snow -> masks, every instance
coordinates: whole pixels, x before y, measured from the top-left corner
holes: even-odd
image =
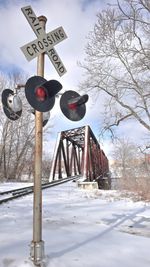
[[[34,184],[32,183],[28,183],[24,182],[24,183],[19,182],[13,183],[10,182],[6,183],[1,183],[0,186],[0,192],[6,191],[18,188],[23,188],[24,187],[31,186]]]
[[[77,188],[76,183],[70,182],[69,183],[43,190],[43,239],[45,243],[45,263],[46,267],[117,267],[150,267],[150,204],[142,202],[133,202],[130,198],[122,197],[119,192],[112,190],[109,191],[97,190],[90,191]],[[0,240],[0,267],[29,267],[34,266],[29,259],[30,244],[32,239],[32,195],[28,195],[20,199],[0,205],[0,227],[1,231]],[[10,185],[5,184],[5,189],[10,189]],[[2,190],[3,185],[2,183],[0,190]]]

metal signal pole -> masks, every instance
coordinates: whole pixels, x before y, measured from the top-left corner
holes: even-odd
[[[30,254],[31,258],[35,265],[36,266],[41,266],[42,263],[44,258],[44,242],[42,239],[42,187],[42,149],[43,127],[43,113],[38,111],[35,111],[35,160],[34,181],[34,193],[33,214],[33,239],[31,243],[31,249]],[[43,77],[44,77],[44,53],[38,56],[37,65],[37,75]],[[45,27],[47,19],[45,16],[41,16],[37,19],[39,19],[40,24],[44,29],[45,31]]]

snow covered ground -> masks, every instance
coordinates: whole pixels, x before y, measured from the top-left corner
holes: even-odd
[[[76,187],[76,183],[72,182],[44,190],[43,193],[43,239],[45,243],[46,267],[134,267],[150,267],[150,203],[138,202],[134,202],[128,198],[122,198],[118,192],[114,191],[104,191],[100,190],[88,191],[82,190]],[[0,237],[0,267],[29,267],[33,266],[29,259],[30,243],[32,239],[32,194],[20,199],[0,205],[0,228],[1,232]],[[1,192],[3,186],[9,190],[11,185],[1,184],[0,189]]]
[[[1,192],[14,189],[19,188],[30,186],[34,185],[32,184],[34,183],[25,183],[27,182],[22,183],[18,182],[14,183],[9,182],[7,183],[1,183],[0,186],[0,192]]]

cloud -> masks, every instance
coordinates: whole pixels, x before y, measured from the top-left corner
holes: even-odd
[[[14,63],[19,66],[23,67],[26,71],[35,73],[36,67],[36,59],[29,63],[26,60],[20,49],[20,47],[36,38],[34,33],[26,19],[21,11],[21,7],[28,5],[31,5],[33,9],[37,16],[44,14],[48,18],[46,28],[48,32],[62,25],[64,29],[68,36],[68,39],[64,41],[56,47],[60,56],[66,67],[69,74],[73,75],[78,68],[76,64],[77,60],[81,59],[84,49],[85,41],[86,41],[85,37],[93,26],[93,22],[97,11],[96,7],[93,7],[86,10],[86,12],[82,10],[82,1],[73,1],[63,0],[61,1],[55,0],[50,1],[46,0],[40,1],[6,1],[7,5],[2,5],[0,11],[1,33],[0,41],[1,57],[1,64],[8,65]],[[55,71],[53,67],[49,61],[45,71],[48,76],[52,75]]]
[[[68,38],[57,45],[55,48],[67,70],[66,74],[60,78],[49,59],[45,56],[45,79],[57,79],[63,84],[63,90],[73,90],[80,91],[78,86],[83,77],[83,71],[77,64],[77,60],[82,62],[85,57],[85,46],[88,41],[88,34],[93,28],[96,21],[96,14],[101,10],[106,7],[107,2],[114,2],[110,0],[105,0],[101,1],[97,0],[49,0],[40,0],[36,1],[24,0],[21,1],[17,0],[8,0],[0,1],[0,49],[1,53],[0,70],[6,71],[10,71],[14,69],[20,69],[25,72],[30,76],[36,75],[37,71],[37,64],[36,58],[30,62],[26,60],[20,48],[21,47],[29,42],[36,39],[35,35],[29,24],[21,11],[21,7],[31,5],[34,11],[37,16],[43,15],[47,16],[46,33],[62,25],[68,37]],[[93,105],[92,99],[90,99],[87,105],[87,111],[84,119],[79,122],[70,122],[61,112],[59,106],[59,101],[57,100],[55,106],[51,112],[51,117],[49,125],[54,124],[47,142],[56,139],[57,133],[58,131],[74,128],[89,124],[97,138],[100,126],[100,112],[103,108],[103,97],[99,97]],[[129,124],[122,128],[122,132],[129,133]]]

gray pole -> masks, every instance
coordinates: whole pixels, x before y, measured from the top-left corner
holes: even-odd
[[[42,262],[44,258],[44,242],[42,239],[42,191],[41,187],[42,173],[42,145],[43,123],[43,113],[36,110],[35,115],[35,163],[34,184],[34,191],[33,222],[33,240],[31,243],[31,249],[30,254],[32,262],[33,261],[35,266],[41,266]],[[43,77],[44,77],[44,53],[38,56],[37,67],[37,75]],[[42,27],[45,29],[47,18],[43,16],[41,16],[38,18]]]

